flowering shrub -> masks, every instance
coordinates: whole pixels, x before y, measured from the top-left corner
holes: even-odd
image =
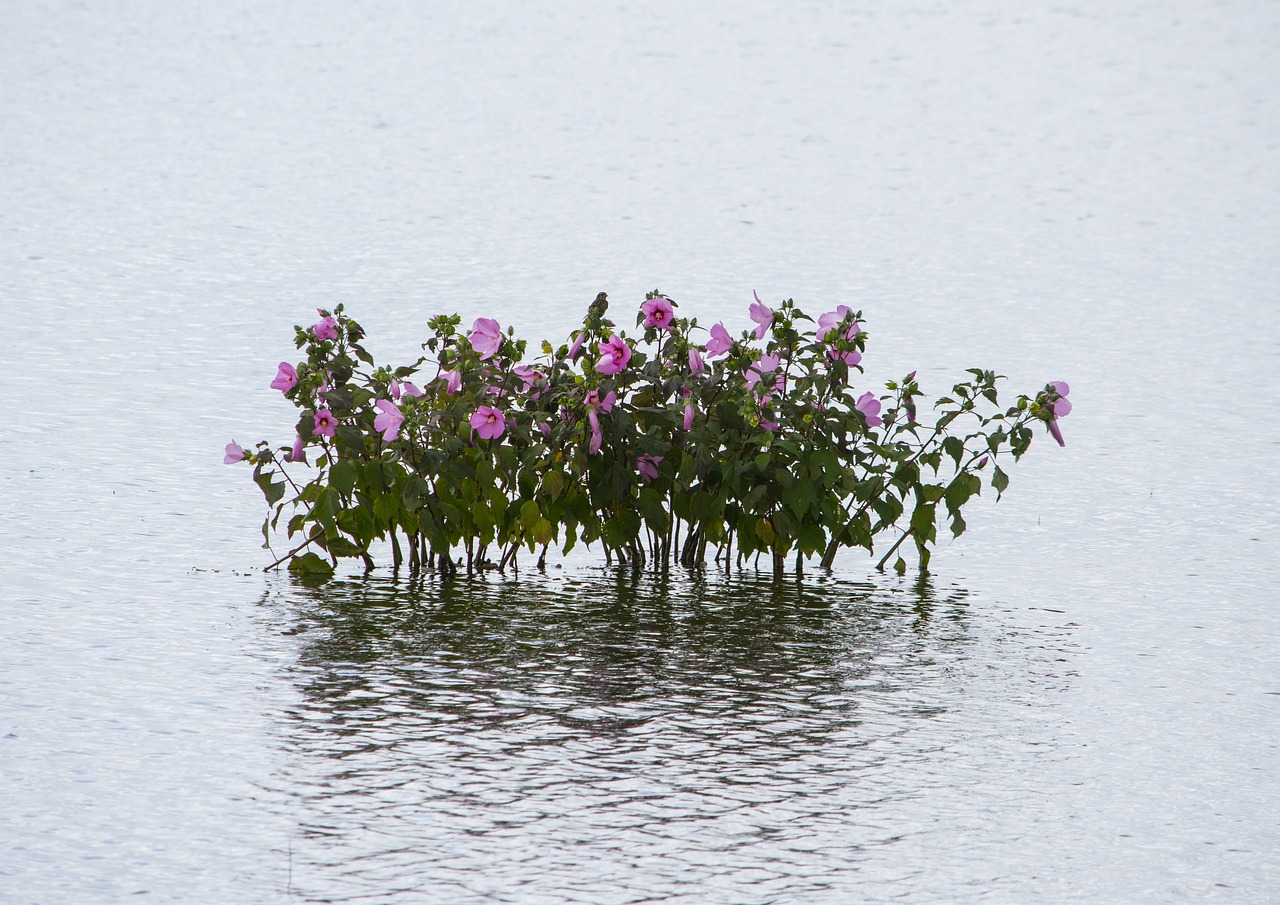
[[[748,313],[755,326],[735,339],[721,322],[706,329],[676,313],[677,303],[655,291],[641,304],[632,338],[606,317],[608,301],[601,292],[578,329],[559,348],[543,341],[539,355],[526,364],[527,344],[491,318],[480,318],[463,334],[457,314],[432,317],[419,361],[396,368],[378,365],[363,345],[364,331],[338,307],[295,336],[305,361],[281,363],[271,384],[301,411],[290,446],[227,444],[225,462],[248,462],[270,508],[262,529],[267,543],[283,529],[291,548],[273,563],[307,574],[330,575],[340,557],[355,557],[371,568],[374,542],[389,540],[394,565],[443,570],[514,567],[520,550],[539,553],[539,566],[552,545],[567,553],[578,544],[600,544],[607,560],[641,566],[729,567],[763,553],[778,571],[793,551],[798,569],[811,557],[828,568],[841,547],[884,548],[880,569],[910,540],[925,571],[941,519],[956,537],[966,529],[961,509],[988,484],[1000,496],[1009,482],[1001,464],[1022,457],[1038,420],[1063,445],[1059,420],[1071,411],[1066,382],[1056,382],[1001,409],[995,372],[976,369],[933,404],[928,423],[914,371],[877,392],[859,384],[867,337],[861,314],[842,305],[813,320],[789,299],[770,309],[757,295]]]

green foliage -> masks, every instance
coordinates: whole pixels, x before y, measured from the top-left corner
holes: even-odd
[[[777,565],[792,551],[830,566],[839,548],[874,549],[883,535],[892,540],[880,568],[910,539],[926,569],[943,509],[954,538],[967,530],[961,510],[982,491],[985,474],[999,498],[1009,481],[1000,464],[1027,452],[1034,420],[1050,423],[1061,398],[1054,384],[1004,410],[998,406],[998,374],[976,368],[933,404],[933,427],[920,420],[922,393],[913,372],[877,394],[858,384],[867,337],[859,313],[842,307],[814,321],[789,299],[778,305],[762,341],[748,331],[733,339],[717,324],[709,342],[695,321],[675,316],[675,303],[654,291],[636,321],[642,337],[630,340],[609,318],[603,292],[590,307],[583,324],[562,346],[542,342],[540,356],[526,364],[527,344],[482,318],[467,336],[457,314],[433,317],[422,357],[406,366],[379,366],[362,344],[365,332],[341,310],[322,312],[330,327],[297,328],[296,341],[305,355],[282,393],[301,411],[294,446],[274,448],[264,440],[244,456],[273,514],[262,525],[268,544],[287,508],[284,532],[294,546],[276,561],[298,574],[323,580],[344,557],[372,564],[372,545],[391,539],[394,564],[455,570],[455,549],[464,549],[467,568],[514,567],[519,551],[601,544],[609,561],[695,568],[765,554]]]

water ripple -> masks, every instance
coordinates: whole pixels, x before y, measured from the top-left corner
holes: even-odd
[[[989,619],[971,621],[963,594],[883,588],[832,579],[799,584],[747,577],[669,581],[589,572],[567,580],[475,581],[449,585],[384,581],[277,587],[265,604],[306,629],[293,677],[300,699],[277,727],[288,766],[274,778],[276,797],[299,822],[292,849],[292,891],[314,901],[633,902],[847,901],[849,892],[895,882],[871,850],[912,844],[930,827],[903,821],[903,814],[932,792],[982,782],[974,763],[1007,777],[1014,758],[1027,767],[1028,750],[1018,739],[1041,740],[1041,725],[1016,713],[1053,706],[1043,689],[1066,686],[1056,663],[1068,641],[1060,631],[1019,639]]]

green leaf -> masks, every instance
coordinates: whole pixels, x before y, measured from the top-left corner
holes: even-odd
[[[338,536],[329,539],[327,545],[330,553],[338,557],[355,557],[359,556],[364,552],[362,548],[344,537]]]
[[[1008,486],[1009,482],[1007,474],[997,465],[994,469],[991,480],[991,486],[996,490],[999,497]]]
[[[330,469],[329,478],[331,485],[344,495],[349,495],[352,491],[358,477],[358,469],[350,460],[340,460]]]
[[[415,476],[406,481],[401,491],[401,501],[404,509],[411,512],[419,510],[430,494],[430,485],[421,477]]]
[[[803,519],[811,506],[817,501],[818,495],[817,488],[813,480],[807,479],[796,481],[786,493],[786,504],[797,517]]]
[[[948,436],[941,444],[943,452],[952,457],[958,468],[964,456],[965,450],[964,442],[958,437],[954,436]]]
[[[640,493],[638,501],[640,510],[645,520],[652,529],[660,533],[665,531],[669,525],[670,520],[664,499],[655,491],[647,488]]]
[[[974,493],[974,487],[968,478],[975,477],[966,473],[962,473],[954,478],[947,486],[944,493],[945,504],[949,513],[956,514]]]
[[[945,488],[939,484],[918,485],[917,491],[919,498],[928,503],[935,503],[943,498]]]
[[[340,498],[336,490],[332,488],[325,488],[321,493],[312,513],[314,519],[328,530],[336,529],[336,514],[341,508]]]
[[[923,503],[917,505],[912,514],[910,524],[913,536],[919,541],[925,542],[934,540],[936,536],[936,506],[932,503]]]
[[[255,475],[254,480],[263,492],[268,506],[278,503],[283,497],[286,485],[282,482],[272,480],[276,472],[271,471],[262,471]]]
[[[543,492],[552,500],[558,499],[564,488],[564,476],[562,472],[555,469],[544,472],[541,481]]]
[[[818,524],[806,523],[800,527],[797,539],[797,545],[804,554],[813,554],[825,549],[827,540],[825,531]]]
[[[531,531],[538,521],[542,519],[542,514],[536,501],[528,500],[521,505],[520,512],[520,522],[526,531]]]
[[[375,499],[373,507],[374,514],[383,526],[391,526],[397,521],[401,511],[400,501],[394,496],[388,495],[381,495]]]
[[[295,557],[290,561],[288,568],[291,573],[304,577],[327,579],[333,575],[334,570],[330,562],[322,558],[313,552],[309,552]]]

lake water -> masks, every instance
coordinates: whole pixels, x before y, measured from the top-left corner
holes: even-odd
[[[1050,4],[626,3],[604,5],[248,3],[11,4],[0,32],[0,305],[6,337],[0,381],[0,901],[706,903],[1275,901],[1280,880],[1280,520],[1273,500],[1280,481],[1280,245],[1280,6],[1261,2]],[[266,386],[315,307],[345,303],[384,361],[409,359],[434,312],[496,317],[525,335],[563,337],[601,289],[624,311],[657,286],[701,319],[745,327],[752,290],[817,311],[847,303],[867,314],[867,386],[915,368],[935,396],[971,365],[1001,370],[1014,393],[1065,378],[1075,404],[1063,450],[1039,436],[1001,504],[976,503],[968,535],[938,551],[929,582],[879,575],[858,555],[800,581],[755,574],[631,578],[578,556],[546,575],[441,584],[378,573],[313,589],[262,571],[261,498],[243,470],[220,464],[226,441],[290,440],[293,409]]]

